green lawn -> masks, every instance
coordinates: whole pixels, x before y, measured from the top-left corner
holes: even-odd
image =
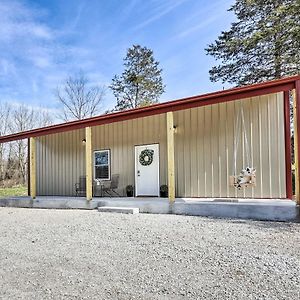
[[[0,188],[0,199],[1,197],[16,196],[26,196],[27,194],[27,186],[14,186],[16,187],[6,188]]]

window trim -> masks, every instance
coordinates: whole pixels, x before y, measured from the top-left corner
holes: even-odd
[[[95,181],[110,181],[111,179],[111,158],[110,149],[102,149],[100,150],[94,150],[93,153],[93,177]],[[96,161],[95,156],[96,153],[100,153],[103,152],[107,152],[108,154],[108,178],[103,179],[99,178],[96,178],[96,166],[100,166],[98,165],[96,165]]]

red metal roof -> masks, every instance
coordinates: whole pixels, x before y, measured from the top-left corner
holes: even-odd
[[[16,140],[47,135],[62,132],[83,128],[90,126],[95,126],[132,119],[164,113],[171,111],[176,111],[196,107],[241,99],[278,92],[291,90],[295,88],[297,81],[300,81],[300,75],[285,78],[247,86],[235,88],[196,96],[176,100],[157,104],[145,107],[128,110],[94,117],[40,128],[4,136],[0,136],[0,143],[10,142]]]

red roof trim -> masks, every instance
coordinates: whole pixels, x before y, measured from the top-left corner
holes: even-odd
[[[0,143],[3,143],[26,138],[35,137],[62,132],[74,130],[91,126],[101,125],[116,122],[132,119],[164,113],[171,111],[176,111],[196,107],[214,104],[262,95],[265,95],[282,91],[287,91],[295,88],[295,82],[300,79],[299,75],[295,76],[242,87],[206,94],[181,99],[157,104],[151,106],[133,109],[125,111],[108,114],[81,120],[74,121],[50,126],[31,130],[0,137]]]

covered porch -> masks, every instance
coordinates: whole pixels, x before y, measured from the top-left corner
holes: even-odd
[[[92,209],[104,203],[119,205],[133,205],[146,212],[156,212],[148,207],[160,206],[159,213],[164,212],[203,215],[215,215],[208,207],[222,207],[223,212],[232,209],[232,217],[239,216],[240,207],[247,207],[256,204],[270,207],[270,203],[276,207],[287,204],[284,199],[293,199],[292,178],[292,162],[295,169],[295,186],[296,202],[300,201],[300,188],[298,161],[300,150],[298,141],[300,137],[300,110],[296,108],[300,100],[300,77],[296,76],[275,81],[203,95],[131,110],[104,115],[0,137],[1,143],[27,138],[29,142],[29,198],[10,198],[0,200],[10,205],[26,205],[30,207],[46,207],[52,208],[81,208]],[[95,198],[95,181],[103,179],[100,173],[104,171],[108,181],[115,175],[120,175],[120,195],[125,197],[128,184],[134,187],[137,198],[116,197],[112,198]],[[156,162],[154,172],[144,175],[144,187],[154,178],[155,192],[137,193],[137,183],[141,174],[138,163],[142,165],[140,158],[139,147],[156,154]],[[246,167],[252,167],[257,169],[255,183],[246,188],[236,188],[231,182],[231,177],[235,176]],[[290,114],[290,98],[292,94],[294,102],[294,157],[292,161]],[[75,197],[75,186],[80,177],[84,177],[84,197]],[[237,128],[239,113],[246,119],[242,133]],[[160,198],[159,189],[163,185],[168,187],[168,198]],[[295,207],[295,202],[289,201],[288,207]],[[103,153],[108,163],[101,163]],[[241,140],[239,149],[236,140]],[[150,147],[156,147],[154,153]],[[201,206],[201,212],[195,211]],[[243,133],[248,133],[248,139]]]
[[[120,113],[113,114],[104,123],[72,130],[68,126],[64,131],[54,132],[50,135],[44,135],[30,138],[30,195],[34,198],[38,196],[75,196],[75,184],[81,181],[80,195],[85,195],[88,202],[96,195],[101,195],[101,184],[112,182],[115,176],[119,176],[119,182],[116,193],[125,197],[128,185],[133,187],[135,197],[160,196],[160,189],[163,185],[168,188],[168,196],[171,204],[177,198],[217,198],[292,199],[291,161],[290,150],[284,146],[290,143],[288,127],[284,130],[289,119],[284,114],[285,105],[289,100],[286,93],[272,93],[265,96],[250,97],[246,94],[236,101],[223,101],[219,103],[215,98],[211,105],[202,105],[202,100],[196,103],[200,106],[148,115],[140,114],[141,110],[137,109],[139,116],[126,120],[110,120]],[[256,176],[256,183],[244,188],[236,188],[230,181],[232,175],[240,173],[245,166],[253,166],[257,169]],[[236,118],[240,113],[243,106],[246,127],[243,131],[248,132],[249,150],[252,158],[247,161],[246,137],[236,127]],[[235,147],[236,136],[240,139],[240,148]],[[148,153],[146,157],[150,163],[142,160],[144,151]],[[149,161],[151,151],[153,160]]]

